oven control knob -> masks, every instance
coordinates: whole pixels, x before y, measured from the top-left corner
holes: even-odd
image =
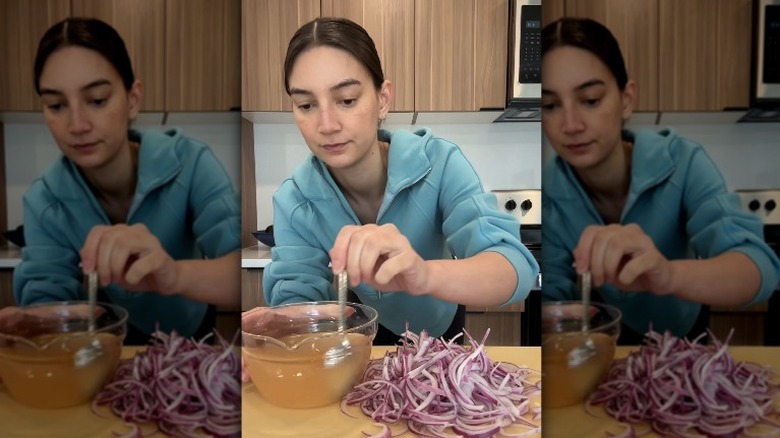
[[[528,211],[532,208],[533,204],[531,200],[529,199],[525,199],[520,205],[521,209],[524,211]]]
[[[757,200],[755,199],[749,202],[748,207],[751,211],[755,211],[759,209],[760,207],[760,202]]]
[[[516,201],[512,199],[509,199],[505,204],[505,209],[508,211],[512,211],[516,209],[517,205]]]
[[[767,211],[771,211],[775,209],[776,207],[776,203],[774,200],[770,199],[765,204],[765,208]]]

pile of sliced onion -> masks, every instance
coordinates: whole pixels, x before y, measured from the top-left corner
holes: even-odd
[[[728,351],[728,342],[734,330],[723,343],[711,334],[712,346],[697,343],[701,338],[691,341],[651,331],[646,335],[645,344],[625,358],[614,361],[607,378],[589,397],[585,409],[592,414],[594,405],[603,405],[607,413],[628,426],[622,436],[635,436],[635,425],[646,422],[654,432],[662,435],[684,437],[719,436],[777,436],[780,432],[773,400],[780,393],[780,389],[770,368],[747,362],[736,362]],[[761,423],[761,428],[753,427]]]
[[[391,430],[387,425],[405,422],[408,430],[421,436],[446,437],[462,437],[523,436],[540,432],[541,406],[532,406],[532,397],[541,393],[541,384],[538,371],[508,363],[493,363],[484,351],[484,344],[489,332],[489,328],[480,344],[465,332],[471,346],[466,347],[453,343],[461,334],[448,342],[429,336],[424,330],[419,336],[407,330],[402,336],[402,344],[382,358],[370,362],[360,384],[344,397],[341,406],[344,413],[351,416],[348,406],[359,405],[363,413],[373,419],[382,430],[376,437],[391,437]],[[522,428],[522,432],[510,432]]]
[[[241,369],[239,356],[230,343],[217,334],[218,341],[215,346],[205,343],[211,334],[198,341],[182,337],[174,332],[169,335],[156,330],[151,344],[145,351],[137,353],[135,357],[121,362],[112,381],[93,399],[92,410],[99,415],[98,405],[108,405],[115,414],[131,425],[132,430],[123,436],[141,436],[159,431],[172,436],[202,437],[207,436],[238,436],[240,432],[240,416],[241,390],[239,380]],[[151,424],[154,429],[141,431],[141,427]]]

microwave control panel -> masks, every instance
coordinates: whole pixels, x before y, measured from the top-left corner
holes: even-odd
[[[520,72],[519,83],[541,83],[541,24],[542,20],[541,5],[522,5],[520,13],[520,24],[521,28],[520,45]]]
[[[780,83],[780,5],[766,5],[765,13],[764,32],[764,44],[763,75],[764,83]]]

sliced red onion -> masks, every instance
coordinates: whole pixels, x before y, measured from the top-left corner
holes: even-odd
[[[686,437],[716,436],[729,437],[754,434],[752,428],[758,425],[776,436],[780,433],[780,427],[772,428],[771,423],[778,424],[770,417],[778,413],[772,402],[780,392],[780,385],[774,381],[772,369],[753,363],[735,361],[727,349],[733,330],[723,343],[710,333],[713,345],[708,346],[697,343],[700,338],[690,341],[675,337],[668,332],[663,335],[651,330],[645,337],[645,344],[625,358],[614,361],[607,378],[589,397],[586,403],[586,411],[592,415],[593,406],[602,404],[609,415],[626,424],[628,428],[621,436],[635,436],[634,425],[647,422],[653,431],[659,434]]]
[[[139,425],[154,422],[157,427],[147,433],[159,431],[172,436],[201,437],[209,436],[224,437],[236,437],[240,435],[240,413],[241,393],[239,379],[241,368],[240,359],[232,344],[215,332],[218,340],[217,345],[210,345],[205,342],[211,334],[198,341],[179,336],[174,332],[169,335],[157,330],[152,336],[153,342],[145,351],[137,353],[134,358],[121,361],[112,381],[93,399],[92,408],[96,414],[99,405],[108,405],[115,414],[132,426],[129,432],[120,435],[126,437],[137,437],[144,436]]]
[[[540,432],[540,426],[533,423],[541,417],[541,409],[531,406],[531,397],[541,393],[540,375],[538,371],[508,363],[493,363],[484,351],[484,343],[489,333],[489,328],[479,344],[464,330],[470,346],[461,346],[454,342],[462,333],[448,342],[429,336],[424,330],[419,336],[407,330],[402,336],[402,344],[382,358],[370,361],[362,381],[342,401],[342,411],[350,417],[347,406],[357,405],[365,415],[384,425],[405,422],[408,430],[420,436],[480,438],[498,436],[523,436]],[[391,436],[389,427],[376,436]]]

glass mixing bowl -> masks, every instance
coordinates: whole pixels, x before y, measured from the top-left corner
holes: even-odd
[[[89,307],[86,301],[33,304],[29,306],[0,309],[0,380],[13,398],[26,405],[37,408],[65,408],[85,403],[91,400],[113,376],[120,359],[123,341],[127,330],[127,311],[121,307],[103,302],[97,303],[97,318],[94,332],[88,332],[89,316]],[[90,353],[85,361],[84,353]]]
[[[544,408],[556,408],[568,406],[583,402],[586,398],[606,377],[614,358],[616,342],[620,333],[621,312],[615,306],[599,303],[591,303],[589,314],[589,330],[582,332],[582,322],[584,315],[583,305],[580,301],[542,302],[542,371],[543,375],[542,400]],[[577,348],[590,348],[584,361],[571,361],[572,355],[583,351],[572,353]]]
[[[289,408],[309,408],[323,406],[337,402],[360,381],[370,359],[372,342],[376,334],[378,314],[375,309],[361,304],[347,303],[345,331],[338,333],[338,302],[308,302],[269,307],[258,307],[242,314],[242,351],[246,367],[254,385],[262,397],[274,405]]]

